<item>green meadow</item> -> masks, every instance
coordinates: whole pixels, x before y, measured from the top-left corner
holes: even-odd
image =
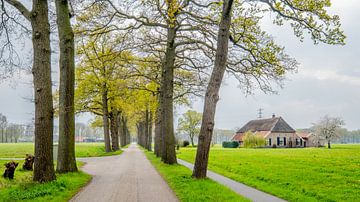
[[[34,144],[32,143],[0,143],[0,158],[24,158],[26,153],[27,154],[34,154]],[[123,152],[120,150],[115,152],[111,152],[107,153],[105,151],[104,143],[77,143],[76,146],[76,157],[89,157],[108,156],[113,155],[120,154]]]
[[[243,148],[233,149],[225,149],[218,147],[213,147],[210,152],[209,163],[209,169],[237,181],[248,185],[290,201],[359,201],[360,191],[360,145],[334,145],[333,149],[319,148],[279,149],[247,149]],[[178,158],[194,163],[196,148],[181,148],[178,154]]]

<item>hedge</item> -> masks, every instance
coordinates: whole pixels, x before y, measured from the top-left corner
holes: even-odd
[[[222,144],[222,147],[225,148],[238,148],[239,146],[239,142],[235,141],[231,141],[227,142],[225,140]]]

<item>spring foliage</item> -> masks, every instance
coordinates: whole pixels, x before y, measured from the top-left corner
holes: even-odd
[[[259,135],[257,135],[251,132],[252,131],[247,131],[249,132],[246,132],[243,138],[244,146],[244,147],[248,148],[252,148],[261,147],[265,145],[266,143],[265,138]]]

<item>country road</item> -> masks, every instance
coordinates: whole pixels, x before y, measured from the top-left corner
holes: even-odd
[[[78,159],[87,163],[81,168],[85,172],[93,176],[93,180],[69,201],[76,202],[105,202],[118,201],[145,202],[167,202],[178,201],[175,195],[168,185],[158,173],[148,160],[143,152],[133,143],[129,148],[125,149],[121,155],[105,157],[85,158]]]

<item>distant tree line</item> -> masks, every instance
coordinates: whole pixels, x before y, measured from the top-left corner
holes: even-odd
[[[360,143],[360,129],[356,130],[352,130],[342,129],[340,131],[340,137],[335,140],[334,143],[348,144],[355,143]]]
[[[32,133],[33,133],[33,128],[30,123],[28,125],[12,123],[8,122],[7,117],[4,115],[0,113],[0,142],[3,143],[17,143],[19,140],[19,138],[27,136]]]

